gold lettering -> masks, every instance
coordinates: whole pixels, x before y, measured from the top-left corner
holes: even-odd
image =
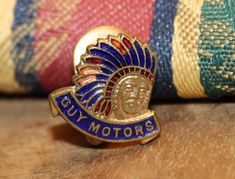
[[[115,132],[115,137],[118,137],[119,131],[122,129],[120,128],[113,128]]]
[[[81,111],[79,111],[79,117],[76,121],[77,123],[81,121],[79,120],[86,119],[88,118],[85,116],[84,117]]]
[[[96,133],[98,133],[99,127],[100,129],[100,124],[97,124],[96,126],[95,122],[92,122],[90,125],[88,130],[90,130]]]
[[[102,130],[102,135],[104,136],[108,136],[110,134],[110,130],[112,130],[108,127],[104,127]],[[106,131],[108,132],[105,132]]]
[[[135,132],[138,137],[139,134],[143,135],[144,134],[142,126],[135,126]]]
[[[153,126],[151,121],[147,121],[145,124],[145,125],[147,129],[147,131],[151,132],[154,128],[154,126]]]
[[[74,108],[73,104],[68,111],[68,114],[70,117],[74,116],[77,113],[77,110],[73,110]],[[72,110],[73,110],[73,111]]]
[[[63,107],[67,107],[70,103],[71,105],[71,102],[69,98],[66,97],[62,99],[61,103]]]
[[[132,129],[129,127],[128,127],[124,129],[124,133],[125,137],[130,137],[132,134]],[[130,132],[127,132],[128,131]]]

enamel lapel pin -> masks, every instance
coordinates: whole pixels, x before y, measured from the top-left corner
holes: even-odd
[[[134,38],[121,30],[114,27],[106,26],[101,26],[90,31],[79,40],[74,52],[74,64],[75,74],[73,77],[74,86],[61,88],[51,93],[49,98],[51,109],[53,116],[61,115],[69,124],[79,131],[86,135],[89,142],[95,145],[104,142],[114,142],[118,143],[125,142],[138,141],[141,143],[146,143],[157,137],[160,133],[160,127],[155,112],[148,108],[152,90],[156,76],[157,64],[157,59],[146,43],[142,43],[139,39]]]

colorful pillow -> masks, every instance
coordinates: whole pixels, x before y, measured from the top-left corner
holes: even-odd
[[[144,0],[107,0],[103,1],[99,0],[9,0],[1,2],[0,11],[0,69],[0,92],[14,94],[35,92],[40,93],[46,93],[63,86],[71,85],[71,77],[73,73],[72,59],[74,47],[83,34],[95,27],[102,25],[112,25],[120,28],[148,43],[153,51],[158,55],[158,70],[156,83],[153,92],[153,98],[193,98],[230,96],[235,95],[235,4],[234,0]]]

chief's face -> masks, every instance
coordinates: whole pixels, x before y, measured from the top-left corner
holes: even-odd
[[[121,81],[120,85],[119,100],[119,104],[121,104],[122,112],[126,113],[128,115],[133,117],[138,115],[144,112],[148,109],[148,105],[150,93],[151,85],[148,80],[142,77],[136,76],[132,76],[126,78]]]

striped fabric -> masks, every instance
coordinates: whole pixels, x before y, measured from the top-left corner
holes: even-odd
[[[63,86],[71,85],[71,78],[73,74],[72,57],[74,47],[83,34],[93,28],[102,25],[111,25],[116,26],[139,38],[143,41],[148,42],[152,50],[158,55],[158,70],[152,98],[193,98],[231,96],[235,96],[235,0],[124,0],[107,0],[103,1],[97,0],[9,0],[0,2],[0,77],[0,92],[17,94],[34,92],[41,93],[46,93]]]

